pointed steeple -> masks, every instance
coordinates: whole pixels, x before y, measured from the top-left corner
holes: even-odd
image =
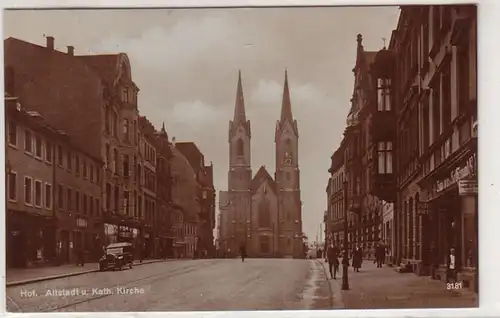
[[[241,122],[245,122],[246,120],[245,108],[241,77],[241,71],[239,70],[238,76],[237,91],[235,104],[234,119],[233,118],[234,123]]]
[[[293,119],[291,107],[291,104],[289,88],[288,81],[287,69],[285,69],[285,75],[284,88],[282,100],[281,118],[281,122],[286,121],[284,120],[289,119],[292,123]]]

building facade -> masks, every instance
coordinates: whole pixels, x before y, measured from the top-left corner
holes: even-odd
[[[101,256],[104,231],[101,212],[99,208],[101,199],[100,174],[103,162],[87,154],[76,147],[65,133],[48,125],[40,113],[22,108],[16,100],[8,98],[5,105],[7,126],[6,154],[7,234],[7,263],[9,267],[23,267],[48,263],[70,263],[76,260],[76,251],[84,250],[88,261],[94,261]]]
[[[345,212],[344,205],[344,183],[345,179],[344,158],[344,147],[345,143],[343,142],[339,148],[334,153],[331,158],[331,165],[329,169],[330,176],[327,188],[327,207],[325,225],[325,243],[328,244],[333,243],[338,246],[343,246],[344,242],[344,216]]]
[[[250,122],[246,117],[241,76],[239,72],[234,117],[229,124],[228,138],[229,146],[229,158],[228,191],[221,191],[219,203],[222,217],[220,244],[225,254],[231,256],[237,255],[241,246],[246,246],[247,254],[251,257],[302,257],[302,225],[298,155],[298,131],[297,122],[293,119],[287,74],[285,72],[285,80],[281,111],[281,118],[277,121],[275,133],[276,157],[276,171],[273,178],[262,165],[256,174],[252,179],[250,142],[251,138]]]
[[[399,193],[397,210],[401,216],[397,228],[398,255],[404,264],[420,274],[427,274],[435,267],[433,275],[438,278],[446,279],[446,259],[451,248],[455,249],[458,258],[459,278],[467,286],[477,290],[477,78],[477,16],[476,7],[472,5],[427,6],[403,7],[398,25],[392,40],[395,52],[401,62],[398,66],[399,83],[407,85],[398,88],[396,99],[401,110],[398,115],[398,131],[408,131],[399,135],[398,162],[398,181]]]

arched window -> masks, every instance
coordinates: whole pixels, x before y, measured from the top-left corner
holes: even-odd
[[[239,156],[243,156],[244,154],[244,144],[242,139],[238,139],[236,143],[236,148],[238,157]]]
[[[270,220],[270,203],[268,199],[264,198],[259,204],[259,226],[262,227],[270,227],[271,223]]]

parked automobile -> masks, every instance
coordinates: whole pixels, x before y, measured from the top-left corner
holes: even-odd
[[[105,248],[104,255],[100,258],[99,263],[99,270],[103,271],[111,269],[114,270],[122,270],[124,266],[128,266],[131,270],[133,263],[133,249],[131,243],[123,242],[118,243],[114,243],[110,244]]]

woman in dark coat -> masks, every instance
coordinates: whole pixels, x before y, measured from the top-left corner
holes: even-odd
[[[357,272],[359,272],[359,268],[361,268],[362,258],[362,252],[361,248],[357,247],[353,253],[353,258],[352,262],[353,270]]]

